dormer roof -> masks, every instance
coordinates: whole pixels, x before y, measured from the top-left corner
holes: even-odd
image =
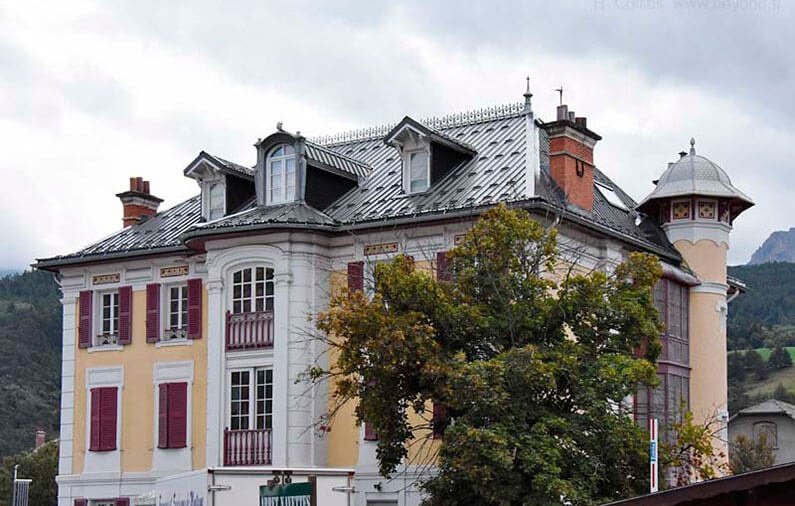
[[[356,180],[365,178],[371,173],[372,167],[363,162],[339,153],[320,145],[310,141],[306,141],[306,156],[310,164],[322,169],[330,171]]]
[[[206,152],[202,150],[197,157],[185,168],[183,172],[186,176],[191,177],[204,163],[208,164],[218,171],[242,177],[246,179],[253,180],[255,172],[255,168],[250,168],[224,159]]]
[[[440,131],[425,125],[409,116],[405,116],[394,128],[384,136],[383,142],[390,146],[396,146],[400,144],[400,137],[407,132],[412,132],[428,141],[437,143],[470,156],[475,156],[477,153],[476,149],[464,142],[446,135]]]

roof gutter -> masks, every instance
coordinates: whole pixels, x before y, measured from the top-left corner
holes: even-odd
[[[90,255],[75,257],[71,257],[43,259],[37,259],[37,263],[31,264],[31,268],[52,272],[57,272],[63,267],[74,265],[82,265],[92,263],[104,263],[122,259],[151,257],[168,255],[176,253],[193,253],[192,250],[184,246],[170,246],[172,247],[153,248],[142,250],[134,250],[120,251],[103,254]]]

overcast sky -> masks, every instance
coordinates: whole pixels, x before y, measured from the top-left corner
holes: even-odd
[[[422,117],[522,100],[526,74],[530,74],[535,112],[543,119],[553,119],[559,85],[565,86],[565,101],[603,137],[594,154],[597,165],[639,201],[652,189],[651,183],[694,135],[698,152],[720,164],[757,205],[735,222],[730,263],[744,263],[770,232],[795,226],[795,55],[795,4],[778,0],[620,0],[468,2],[396,1],[264,2],[203,1],[0,1],[0,173],[3,177],[0,204],[0,268],[25,268],[34,258],[72,252],[121,227],[121,206],[114,194],[126,189],[129,175],[148,178],[165,209],[198,192],[196,184],[182,176],[182,170],[202,149],[249,166],[255,162],[254,141],[272,132],[278,121],[309,136],[397,121],[406,114]]]

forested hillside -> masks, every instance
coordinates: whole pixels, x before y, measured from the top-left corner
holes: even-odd
[[[47,432],[48,439],[57,436],[60,372],[61,311],[57,286],[49,272],[25,272],[0,279],[0,458],[33,446],[35,431],[40,428]]]
[[[778,344],[782,346],[795,346],[795,263],[778,262],[753,265],[730,267],[729,274],[743,280],[748,285],[748,292],[742,295],[732,302],[729,308],[728,337],[729,350],[764,348],[771,348]]]

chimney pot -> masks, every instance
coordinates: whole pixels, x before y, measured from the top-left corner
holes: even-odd
[[[46,440],[46,432],[40,429],[36,431],[35,436],[35,448],[38,448],[45,444]]]
[[[123,222],[125,228],[140,222],[156,214],[162,199],[158,198],[150,194],[150,181],[144,181],[142,177],[129,177],[130,187],[129,191],[123,192],[116,195],[121,201],[123,206]]]
[[[681,151],[678,153],[680,157],[680,159],[687,155],[687,152],[683,151]]]
[[[575,122],[575,113],[574,111],[570,111],[569,113],[568,111],[568,121],[573,122],[571,123]]]
[[[576,117],[575,120],[576,125],[583,128],[587,128],[587,118],[585,117]]]
[[[559,105],[557,108],[557,119],[558,121],[562,120],[566,120],[568,117],[568,106],[566,105]]]

